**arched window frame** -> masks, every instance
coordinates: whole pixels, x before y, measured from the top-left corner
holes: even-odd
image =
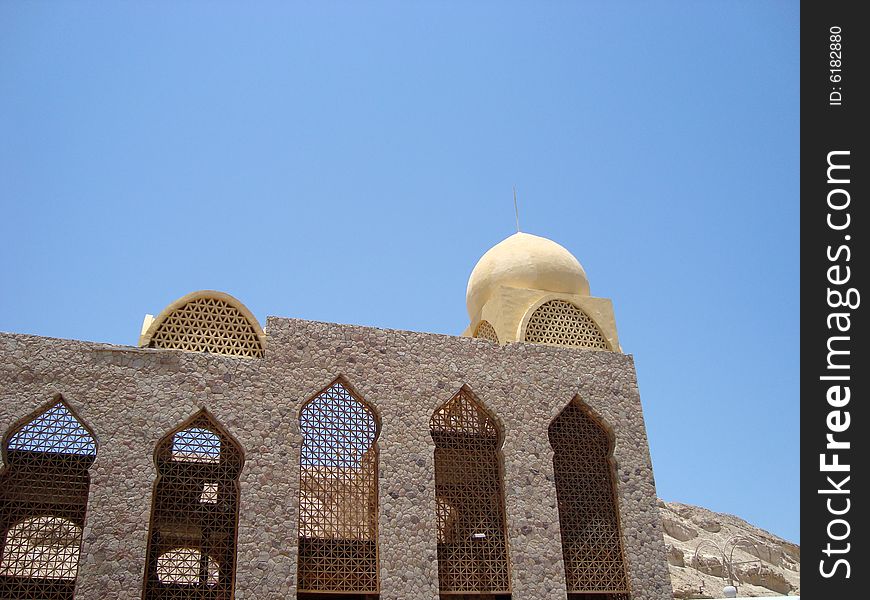
[[[382,421],[377,408],[360,394],[342,374],[322,389],[308,398],[300,407],[297,421],[302,439],[299,464],[299,498],[297,576],[297,592],[300,599],[327,594],[346,594],[348,598],[374,598],[380,591],[380,571],[378,530],[379,508],[378,488],[379,440]],[[337,537],[346,525],[347,515],[338,510],[335,519],[327,524],[308,520],[309,510],[305,507],[313,501],[310,492],[306,490],[307,469],[312,469],[311,458],[305,455],[307,446],[305,418],[312,405],[327,394],[333,393],[338,388],[370,415],[373,421],[372,442],[359,458],[361,465],[368,461],[368,475],[371,479],[362,486],[368,489],[365,507],[353,509],[364,511],[367,522],[354,536],[351,526],[348,530],[349,537]],[[337,492],[347,481],[327,480],[325,487],[334,486]],[[306,534],[319,530],[323,533],[319,536]],[[341,465],[332,465],[326,468],[342,469]],[[340,493],[332,493],[332,498],[341,497]],[[341,563],[347,568],[342,572]],[[349,565],[357,565],[352,570]],[[364,528],[368,535],[362,534]]]
[[[256,318],[246,306],[229,294],[213,290],[200,290],[186,295],[174,301],[160,312],[157,317],[148,323],[139,339],[139,347],[146,347],[174,349],[193,352],[210,352],[215,354],[248,358],[261,358],[265,355],[266,335]],[[187,340],[172,339],[171,343],[160,342],[161,333],[168,323],[172,321],[177,313],[186,309],[189,304],[203,301],[210,301],[222,303],[235,312],[245,321],[249,330],[246,334],[247,339],[239,339],[232,342],[222,338],[230,337],[226,332],[212,331],[198,326],[190,329],[187,335],[195,339]]]
[[[231,600],[234,596],[240,493],[239,479],[245,462],[243,447],[206,409],[202,409],[163,436],[155,445],[154,458],[157,474],[153,487],[145,570],[142,595],[143,600]],[[167,566],[159,563],[161,558],[178,549],[191,549],[200,553],[200,571],[196,582],[184,581],[189,575],[183,563],[175,568],[175,575],[180,581],[166,581]],[[176,436],[190,430],[215,435],[220,441],[219,460],[213,461],[210,442],[200,460],[190,448],[191,442],[185,442],[186,452],[176,452]],[[205,525],[217,533],[217,537],[206,537]],[[199,433],[193,437],[207,440],[207,434]],[[219,578],[213,581],[214,566]]]
[[[16,422],[4,435],[2,445],[3,468],[0,472],[0,596],[5,597],[63,600],[73,599],[90,488],[89,469],[97,458],[98,443],[96,434],[61,395],[57,393],[52,400]],[[37,543],[37,535],[43,542],[48,528],[59,531],[64,527],[71,528],[64,536],[73,535],[75,539],[64,542],[58,537],[58,543]],[[21,551],[30,543],[43,549],[31,557]],[[47,419],[55,419],[53,423],[39,423]],[[35,429],[26,440],[27,429]],[[61,417],[51,415],[57,409]]]
[[[430,422],[430,433],[435,446],[435,486],[437,514],[439,591],[443,598],[464,598],[464,594],[476,595],[481,594],[501,600],[511,597],[510,550],[505,499],[504,470],[502,448],[504,441],[504,426],[466,384],[458,392],[434,410]],[[480,448],[473,448],[467,451],[470,456],[462,456],[466,450],[458,443],[452,449],[446,438],[452,434],[439,426],[439,414],[455,402],[466,402],[489,422],[494,431],[492,443],[489,470],[482,473],[496,481],[474,482],[480,489],[470,491],[465,489],[451,490],[449,481],[456,478],[463,481],[461,488],[466,488],[474,480],[472,471],[457,474],[449,473],[450,468],[476,466],[474,470],[488,463],[487,457],[480,454],[481,449],[489,444],[482,443]],[[455,530],[461,526],[469,530],[467,518],[460,506],[456,506],[450,501],[463,500],[455,496],[467,495],[465,505],[476,505],[475,498],[495,484],[498,498],[494,514],[484,515],[485,519],[500,521],[496,529],[500,537],[493,544],[488,540],[484,531],[468,531],[469,538],[457,539]],[[451,453],[454,465],[450,460]]]
[[[531,341],[527,339],[529,323],[544,305],[554,302],[562,302],[569,305],[578,311],[581,315],[589,320],[600,337],[604,347],[557,344],[546,344],[561,347],[565,347],[603,351],[613,351],[614,345],[613,341],[605,335],[604,330],[592,315],[574,300],[557,294],[549,294],[540,298],[528,309],[520,322],[517,333],[517,339],[529,343],[541,343],[543,342]]]
[[[590,593],[601,600],[630,600],[630,589],[624,547],[624,541],[617,485],[617,470],[614,455],[616,440],[613,430],[579,395],[575,395],[552,420],[548,428],[548,440],[553,451],[554,483],[556,491],[568,600],[585,600]],[[573,473],[566,474],[559,460],[566,460],[560,455],[565,447],[575,451],[573,458],[578,466],[574,473],[581,472],[596,460],[599,475],[606,475],[605,480],[598,482],[598,494],[609,494],[607,509],[612,511],[613,522],[608,525],[614,529],[616,548],[610,548],[611,553],[615,553],[611,560],[612,571],[609,576],[570,564],[574,559],[568,554],[581,551],[595,540],[584,539],[577,549],[568,547],[572,538],[581,537],[584,530],[578,532],[566,531],[568,526],[575,525],[587,515],[568,514],[569,504],[577,504],[576,499],[582,497],[582,490],[574,489],[571,482],[565,479]],[[554,441],[555,428],[560,419],[573,419],[581,418],[600,435],[605,445],[604,456],[592,457],[588,454],[582,455],[576,450],[580,444],[578,440],[582,432],[566,433],[558,446]],[[587,564],[602,565],[602,560],[586,561],[577,560],[580,565]],[[596,522],[603,521],[599,513]],[[604,585],[604,579],[609,579],[609,585]]]
[[[493,325],[488,320],[481,320],[477,325],[474,331],[473,338],[482,339],[492,342],[496,344],[501,344],[497,333]]]

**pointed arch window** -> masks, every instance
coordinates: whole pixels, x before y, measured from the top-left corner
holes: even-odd
[[[510,586],[502,469],[500,452],[503,436],[497,423],[469,389],[465,387],[435,411],[430,422],[430,432],[435,444],[435,483],[438,535],[438,565],[440,594],[445,598],[460,598],[466,594],[474,594],[478,597],[509,598]]]
[[[167,435],[156,445],[155,458],[158,475],[155,484],[149,535],[143,599],[148,600],[228,600],[232,599],[236,557],[236,537],[239,503],[239,478],[244,460],[240,446],[204,409],[183,425]]]
[[[299,598],[310,597],[322,593],[343,593],[342,598],[374,598],[379,590],[377,533],[378,509],[377,485],[379,420],[373,408],[351,389],[343,379],[338,379],[307,402],[300,411],[300,427],[303,438],[300,460],[298,587]]]
[[[6,436],[3,448],[6,465],[0,478],[0,597],[8,598],[60,600],[73,598],[89,489],[89,469],[96,457],[97,448],[94,435],[76,416],[65,400],[59,399],[43,409],[30,419],[12,428]]]
[[[615,485],[611,463],[613,445],[607,431],[589,412],[576,396],[550,424],[548,435],[554,454],[554,471],[559,513],[568,600],[585,600],[590,593],[602,600],[628,600],[629,593],[624,561]]]

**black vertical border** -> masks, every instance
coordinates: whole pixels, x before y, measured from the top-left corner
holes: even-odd
[[[801,446],[801,594],[810,599],[864,597],[870,578],[866,547],[870,540],[866,530],[867,495],[857,490],[869,484],[865,457],[869,452],[866,402],[870,402],[870,359],[861,349],[869,347],[864,304],[870,302],[870,292],[864,284],[869,264],[866,251],[870,229],[866,180],[869,172],[866,145],[870,111],[865,90],[869,66],[866,50],[870,21],[858,15],[869,7],[858,2],[804,2],[801,6]],[[856,308],[830,306],[829,290],[845,293],[852,287],[862,296]],[[836,407],[829,404],[827,396],[831,385],[849,385],[851,395],[848,404]],[[849,170],[832,171],[833,179],[849,179],[849,183],[828,183],[828,154],[833,151],[849,151],[834,158],[838,163],[851,165]],[[841,188],[849,194],[848,207],[833,211],[828,205],[828,193]],[[831,30],[840,27],[840,72],[833,70]],[[832,347],[851,352],[835,356],[835,362],[850,368],[828,369],[830,336],[847,336],[834,342]],[[840,464],[849,464],[849,471],[822,472],[821,454],[829,464],[836,452]],[[836,441],[849,442],[850,449],[826,449],[829,432]],[[844,224],[848,212],[849,228],[837,231],[828,226],[828,214],[837,227]],[[832,203],[842,206],[847,197],[841,192],[833,192]],[[821,380],[824,375],[848,375],[849,381]],[[829,429],[829,417],[834,428],[843,428],[848,410],[849,428],[835,433]],[[849,493],[819,493],[835,488],[827,477]],[[843,94],[839,105],[832,103],[832,91]],[[848,317],[829,321],[831,313],[848,313]],[[828,279],[843,280],[848,273],[849,281],[835,285]],[[841,511],[848,507],[843,515],[833,515],[829,510]],[[837,324],[849,327],[847,332],[837,330]],[[831,81],[835,74],[841,75],[842,81]]]

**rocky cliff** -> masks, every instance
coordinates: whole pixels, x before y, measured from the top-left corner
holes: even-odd
[[[728,582],[727,561],[731,558],[734,580],[740,596],[800,595],[800,547],[754,526],[735,516],[710,511],[701,507],[659,500],[658,504],[660,509],[671,578],[676,598],[722,598],[722,589]]]

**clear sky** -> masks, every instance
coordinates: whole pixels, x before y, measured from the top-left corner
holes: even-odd
[[[0,13],[0,330],[134,345],[144,316],[195,289],[217,289],[236,295],[262,321],[271,315],[459,335],[468,323],[464,300],[467,277],[480,255],[515,230],[511,186],[517,184],[522,230],[554,239],[576,254],[589,275],[593,295],[613,298],[622,347],[635,357],[659,496],[735,514],[793,541],[799,541],[799,359],[799,7],[798,2],[304,2],[41,2],[4,0]]]

